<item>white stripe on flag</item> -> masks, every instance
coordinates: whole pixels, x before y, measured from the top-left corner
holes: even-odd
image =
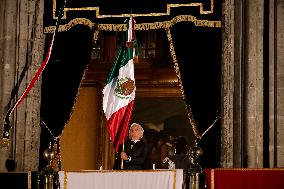
[[[122,77],[127,77],[134,81],[134,70],[133,59],[132,59],[128,61],[128,63],[119,70],[119,75],[117,79],[117,77],[113,78],[111,82],[107,84],[103,90],[104,97],[103,98],[103,109],[107,119],[109,119],[113,113],[117,111],[121,108],[128,105],[135,97],[135,91],[136,87],[134,90],[127,99],[123,99],[116,96],[115,93],[116,81]]]

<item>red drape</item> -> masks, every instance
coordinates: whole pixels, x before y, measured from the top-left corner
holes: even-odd
[[[284,169],[206,169],[205,172],[206,178],[206,182],[208,189],[284,189]]]

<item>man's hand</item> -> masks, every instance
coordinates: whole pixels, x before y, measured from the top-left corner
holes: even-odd
[[[126,160],[128,160],[128,157],[126,153],[125,152],[121,152],[121,159]]]

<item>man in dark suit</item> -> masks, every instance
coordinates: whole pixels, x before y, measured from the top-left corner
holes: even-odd
[[[112,169],[118,170],[122,169],[127,170],[139,170],[144,169],[144,165],[147,158],[148,152],[148,148],[146,144],[142,139],[144,130],[143,130],[142,126],[136,123],[134,123],[130,126],[129,133],[129,138],[124,144],[120,146],[117,155],[116,153],[114,168]],[[122,161],[123,159],[123,163],[121,163]]]

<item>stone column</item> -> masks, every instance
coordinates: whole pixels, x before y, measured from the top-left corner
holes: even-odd
[[[284,75],[282,70],[284,70],[284,25],[283,21],[284,15],[284,0],[266,2],[258,0],[226,1],[223,4],[223,38],[222,69],[222,136],[221,156],[223,167],[263,167],[266,161],[265,158],[269,157],[269,163],[265,165],[271,167],[283,167],[284,163],[284,131],[283,122],[284,124]],[[267,156],[268,151],[264,148],[269,142],[269,153]],[[269,134],[263,133],[268,131]]]
[[[222,110],[221,114],[222,118],[221,121],[222,125],[221,132],[221,162],[223,167],[233,167],[233,126],[234,126],[233,122],[234,118],[233,111],[234,105],[233,107],[234,84],[234,28],[235,23],[234,10],[234,0],[228,0],[223,3],[223,17],[222,21],[223,25],[222,24],[223,30],[223,37],[222,44],[223,42],[222,61],[221,69],[222,71],[222,85],[221,98],[222,106],[221,110]]]
[[[247,162],[246,162],[248,167],[263,167],[263,101],[263,90],[264,92],[263,83],[263,40],[264,18],[264,2],[257,0],[253,0],[251,1],[247,1],[245,5],[246,7],[246,21],[245,25],[246,27],[245,31],[247,36],[247,40],[244,47],[246,52],[246,56],[244,57],[245,67],[244,73],[245,85],[245,98],[244,102],[245,108],[245,134],[245,138]]]
[[[284,67],[284,21],[283,23],[284,15],[284,0],[275,0],[273,4],[271,2],[270,9],[270,36],[269,40],[270,44],[269,49],[270,57],[269,61],[270,69],[270,87],[269,91],[270,99],[270,123],[269,121],[270,129],[270,138],[269,143],[270,157],[270,167],[284,167],[284,71],[283,73]]]
[[[11,15],[16,15],[17,2],[15,1],[7,2],[9,1],[0,1],[0,23],[1,25],[0,32],[0,78],[1,76],[0,83],[0,124],[0,129],[1,133],[0,137],[2,138],[4,118],[5,118],[5,114],[7,110],[6,104],[8,103],[11,92],[15,82],[16,56],[11,56],[16,54],[17,47],[15,37],[16,39],[16,30],[15,26],[16,18]],[[5,166],[5,162],[8,157],[9,159],[9,154],[10,148],[9,150],[5,148],[0,148],[0,171],[4,171],[6,170]]]
[[[16,0],[14,1],[6,0],[1,1],[0,16],[1,29],[0,32],[0,43],[1,47],[0,51],[1,69],[0,67],[1,78],[0,93],[1,99],[0,103],[1,111],[1,139],[3,128],[3,120],[7,110],[6,106],[10,98],[12,89],[19,80],[22,72],[27,68],[17,94],[13,100],[11,105],[20,97],[39,67],[43,59],[44,44],[43,23],[44,1],[40,0],[33,1],[29,0]],[[1,148],[0,158],[1,162],[0,171],[5,171],[5,162],[8,157],[14,159],[17,165],[16,171],[37,170],[38,165],[40,128],[40,99],[41,79],[35,85],[27,97],[19,106],[11,116],[11,123],[12,127],[10,137],[10,145],[9,149]]]
[[[223,109],[222,116],[222,131],[221,156],[223,167],[262,167],[262,139],[263,123],[262,119],[263,111],[263,101],[262,97],[263,91],[263,71],[262,67],[263,61],[263,31],[263,4],[256,0],[254,1],[225,1],[223,4],[223,42],[222,65],[222,105]]]

